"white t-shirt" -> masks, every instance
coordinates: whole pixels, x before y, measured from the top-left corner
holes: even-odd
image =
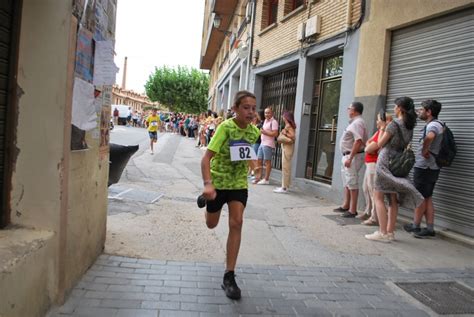
[[[361,116],[356,116],[349,121],[349,125],[344,131],[340,141],[340,149],[342,153],[349,151],[351,151],[355,141],[361,140],[364,145],[368,139],[367,130],[365,122]],[[363,144],[361,148],[363,148]]]

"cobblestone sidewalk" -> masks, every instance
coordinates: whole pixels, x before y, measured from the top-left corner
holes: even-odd
[[[474,269],[446,269],[407,271],[391,268],[366,269],[356,268],[257,266],[242,266],[236,272],[238,284],[242,290],[242,300],[233,301],[225,297],[220,285],[222,281],[223,265],[219,264],[149,260],[105,255],[101,255],[96,262],[75,287],[64,305],[49,312],[48,317],[74,317],[85,316],[104,317],[211,316],[408,316],[413,317],[434,315],[427,309],[396,286],[393,282],[412,281],[458,281],[474,289]]]

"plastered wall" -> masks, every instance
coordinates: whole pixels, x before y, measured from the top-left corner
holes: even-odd
[[[436,17],[463,9],[474,4],[473,0],[443,0],[439,1],[425,0],[373,0],[369,2],[367,17],[361,27],[360,44],[360,49],[357,64],[357,71],[355,85],[356,96],[372,96],[385,95],[387,87],[388,64],[390,49],[391,31],[397,29]]]

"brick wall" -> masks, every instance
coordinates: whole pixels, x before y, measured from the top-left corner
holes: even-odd
[[[346,26],[346,20],[348,1],[352,1],[352,13],[351,24],[356,23],[360,15],[360,0],[322,0],[318,1],[308,0],[306,6],[298,9],[285,15],[285,11],[288,11],[291,4],[291,0],[280,0],[279,4],[277,22],[275,26],[269,29],[262,28],[262,20],[268,14],[264,7],[264,1],[257,1],[254,46],[254,52],[258,49],[261,53],[257,64],[263,64],[295,51],[301,47],[301,43],[296,38],[298,24],[306,21],[308,17],[308,12],[310,17],[317,15],[321,16],[321,34],[315,37],[316,42],[324,40],[344,31]]]

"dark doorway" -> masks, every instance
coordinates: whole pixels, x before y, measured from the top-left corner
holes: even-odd
[[[298,68],[294,68],[264,77],[263,81],[262,110],[269,106],[273,107],[274,117],[279,123],[280,130],[281,128],[283,111],[290,111],[294,112],[296,95]],[[272,161],[272,168],[281,169],[281,149],[280,145],[277,145]]]
[[[311,111],[307,161],[306,165],[305,178],[320,181],[326,183],[331,184],[333,171],[335,152],[335,143],[337,131],[337,124],[343,64],[343,58],[342,53],[330,57],[319,59],[316,64],[316,68]]]

